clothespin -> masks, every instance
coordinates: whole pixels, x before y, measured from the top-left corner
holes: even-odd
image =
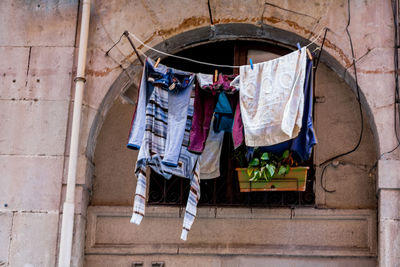
[[[159,58],[161,57],[159,57],[156,62],[154,66],[154,68],[157,68],[158,64],[159,64],[161,59]]]
[[[217,82],[218,78],[218,71],[219,70],[215,69],[214,80],[214,82]]]
[[[250,57],[249,61],[252,71],[254,68],[252,59]]]
[[[306,48],[306,51],[309,58],[311,61],[313,59],[312,55],[308,48]]]
[[[298,49],[299,49],[300,54],[301,52],[301,47],[299,42],[296,43],[298,44],[296,44]]]

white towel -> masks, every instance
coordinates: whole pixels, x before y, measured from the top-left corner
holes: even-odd
[[[213,77],[215,77],[211,74],[196,73],[197,82],[199,83],[201,89],[204,86],[209,86],[213,84]]]
[[[245,133],[245,141],[247,146],[268,146],[283,142],[293,138],[297,136],[301,128],[304,105],[304,94],[303,90],[306,68],[306,49],[302,47],[301,52],[297,50],[284,56],[268,61],[262,63],[254,64],[254,70],[250,65],[240,66],[240,104],[241,112]]]

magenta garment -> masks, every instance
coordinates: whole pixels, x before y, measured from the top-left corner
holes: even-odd
[[[238,94],[236,88],[230,85],[231,81],[238,75],[227,75],[219,74],[217,82],[213,82],[213,75],[199,73],[196,76],[197,81],[196,82],[194,109],[194,113],[190,135],[190,143],[188,149],[190,152],[197,153],[202,153],[205,147],[206,140],[208,136],[211,125],[211,121],[213,116],[214,110],[218,101],[219,92],[223,90],[226,94],[233,110],[236,106],[238,102]]]
[[[211,126],[211,122],[213,115],[214,110],[218,100],[218,94],[213,94],[202,89],[200,87],[199,83],[196,83],[195,93],[194,108],[194,113],[192,123],[192,127],[190,133],[190,141],[188,149],[191,152],[198,153],[202,153],[205,147],[205,143]]]
[[[244,143],[244,128],[241,115],[240,108],[240,101],[237,101],[234,117],[234,121],[233,126],[232,133],[234,145],[234,149],[238,148],[240,145]]]

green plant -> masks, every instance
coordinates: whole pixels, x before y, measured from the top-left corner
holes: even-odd
[[[291,164],[293,164],[293,160],[290,155],[289,150],[284,151],[284,153],[280,156],[275,155],[271,153],[266,152],[262,153],[256,150],[253,157],[250,161],[248,165],[247,172],[250,178],[250,181],[256,181],[262,178],[269,182],[276,173],[279,175],[285,175],[289,172]]]

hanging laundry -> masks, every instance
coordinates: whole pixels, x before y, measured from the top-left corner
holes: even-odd
[[[167,103],[169,108],[167,124],[168,126],[166,135],[165,148],[163,155],[162,163],[171,166],[177,166],[180,150],[184,135],[187,120],[186,116],[188,109],[191,90],[183,90],[193,85],[194,79],[194,74],[175,70],[162,65],[155,68],[150,64],[150,60],[147,60],[147,65],[142,74],[141,84],[146,85],[139,89],[139,94],[137,106],[135,113],[127,146],[134,149],[139,149],[142,141],[145,129],[146,107],[155,87],[158,86],[170,92]],[[160,101],[160,99],[156,99],[155,102]]]
[[[239,91],[240,89],[240,75],[238,75],[230,82],[230,86],[234,88],[234,90]]]
[[[302,123],[302,118],[304,106],[304,96],[303,87],[305,78],[306,64],[306,52],[304,47],[299,51],[295,51],[287,55],[262,63],[254,64],[254,69],[247,65],[240,67],[240,109],[244,127],[245,137],[245,142],[247,146],[267,146],[277,144],[296,137],[299,133]]]
[[[312,79],[312,61],[307,58],[307,62],[306,75],[304,85],[304,92],[305,98],[303,115],[302,122],[302,126],[299,135],[295,138],[275,145],[263,147],[259,147],[260,152],[270,152],[277,155],[281,155],[285,150],[289,150],[293,153],[293,157],[299,162],[305,161],[309,159],[312,151],[312,147],[317,143],[316,138],[313,127],[312,108],[313,94]]]
[[[213,84],[214,90],[220,91],[217,104],[214,110],[214,121],[213,126],[215,132],[225,131],[226,132],[232,132],[233,121],[234,117],[233,109],[236,107],[238,100],[238,92],[236,87],[230,84],[236,79],[237,75],[224,75],[220,74],[217,82]]]
[[[200,166],[198,155],[188,151],[189,135],[193,113],[193,104],[194,100],[191,96],[195,75],[166,67],[161,65],[154,69],[154,62],[149,59],[146,59],[140,86],[138,103],[128,143],[128,147],[140,148],[136,164],[135,172],[138,179],[136,189],[133,212],[131,223],[140,224],[145,212],[146,186],[146,165],[167,179],[174,175],[190,179],[190,190],[187,203],[181,238],[185,240],[195,217],[197,204],[200,197],[200,189],[199,180]]]
[[[223,91],[229,93],[236,93],[234,92],[238,89],[236,87],[231,85],[231,82],[238,76],[236,75],[226,75],[220,74],[219,73],[217,82],[213,83],[210,87],[211,90],[214,91],[220,92]]]
[[[204,150],[200,157],[200,180],[216,178],[220,176],[220,160],[223,142],[224,136],[224,132],[217,133],[211,128],[206,142]]]
[[[151,82],[151,78],[148,82],[148,72],[150,67],[150,63],[147,63],[147,59],[145,65],[143,68],[141,76],[140,85],[138,89],[138,95],[132,121],[128,139],[127,147],[135,150],[140,149],[140,145],[141,145],[144,134],[145,128],[145,121],[146,117],[145,114],[147,105],[154,88],[153,84]]]
[[[213,83],[213,75],[199,73],[196,75],[197,83],[195,94],[195,98],[194,109],[195,109],[190,137],[189,151],[196,153],[202,153],[204,149],[210,128],[213,115],[220,97],[220,93],[224,92],[229,100],[228,104],[235,107],[238,97],[236,88],[230,85],[231,81],[237,76],[233,75],[226,75],[220,74],[217,81]]]
[[[234,119],[232,133],[233,141],[234,145],[234,149],[237,149],[240,145],[244,144],[244,128],[240,111],[240,101],[237,101],[234,114]],[[240,75],[239,75],[234,78],[230,84],[231,87],[234,87],[238,92],[240,89]]]
[[[218,133],[222,131],[228,132],[232,132],[233,118],[233,114],[232,110],[231,105],[225,93],[221,92],[218,97],[218,101],[214,110],[214,117],[213,128],[216,133]]]
[[[307,68],[306,77],[304,85],[304,89],[305,101],[304,109],[302,121],[302,127],[298,137],[294,139],[291,145],[291,149],[294,153],[294,158],[300,161],[304,161],[309,159],[311,155],[313,146],[317,143],[317,139],[314,131],[313,124],[313,87],[313,65],[311,60],[307,60]]]
[[[240,101],[238,101],[236,105],[234,116],[234,119],[232,133],[233,141],[234,145],[234,149],[237,149],[240,145],[244,144],[244,128],[240,110]]]
[[[196,75],[195,101],[194,99],[194,112],[191,131],[190,132],[190,142],[188,150],[195,153],[202,153],[205,147],[206,140],[208,136],[211,122],[216,104],[218,100],[218,95],[210,93],[212,92],[204,89],[213,84],[213,75],[203,74],[200,73]]]
[[[218,93],[223,91],[229,94],[233,94],[236,93],[237,89],[235,86],[231,85],[232,81],[234,81],[237,76],[238,75],[226,75],[221,73],[219,74],[217,79],[215,82],[213,81],[214,77],[214,75],[198,73],[196,77],[197,78],[199,82],[200,88],[206,91],[211,92],[214,94]]]

